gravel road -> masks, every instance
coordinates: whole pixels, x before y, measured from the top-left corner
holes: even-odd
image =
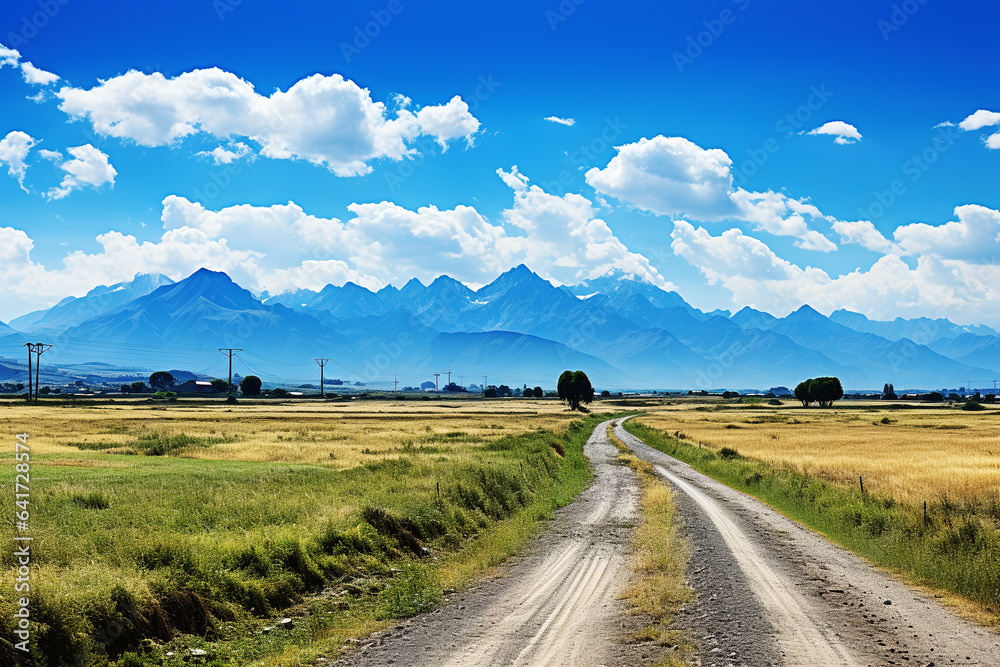
[[[574,665],[585,667],[604,665],[636,665],[658,659],[651,647],[620,644],[615,640],[629,630],[630,623],[619,597],[630,576],[628,558],[630,538],[639,519],[638,488],[634,473],[626,466],[615,463],[617,448],[607,442],[607,421],[597,427],[583,449],[594,471],[594,482],[572,504],[558,511],[547,531],[534,544],[527,555],[507,566],[505,575],[457,595],[436,611],[403,623],[388,633],[374,636],[354,654],[344,658],[339,664],[363,667],[382,665],[479,667],[489,665]]]
[[[836,546],[756,500],[723,485],[643,443],[615,423],[615,435],[640,457],[653,463],[658,473],[677,489],[679,509],[695,549],[689,567],[690,582],[697,595],[697,602],[685,612],[681,622],[702,632],[701,660],[704,665],[758,665],[777,664],[791,666],[856,665],[1000,665],[1000,636],[961,620],[938,602],[880,572],[856,556]],[[759,611],[712,613],[720,595],[716,588],[720,575],[710,555],[721,550],[733,555],[740,573],[771,627],[755,635],[769,637],[752,650],[740,649],[747,641],[746,629]],[[714,530],[703,529],[706,518]]]
[[[692,632],[698,644],[698,664],[708,667],[907,665],[917,667],[957,665],[1000,665],[1000,636],[964,621],[933,599],[904,585],[759,502],[710,479],[629,434],[615,421],[615,434],[677,491],[676,502],[691,549],[687,580],[697,597],[681,611],[676,625]],[[663,658],[663,647],[630,643],[624,638],[642,622],[626,615],[619,597],[630,576],[627,560],[630,538],[639,519],[638,488],[631,469],[613,462],[618,451],[607,442],[605,422],[597,427],[584,449],[595,471],[594,483],[573,504],[558,511],[550,526],[524,557],[513,560],[503,575],[453,597],[438,610],[371,637],[337,664],[365,667],[377,665],[449,666],[512,665],[577,665],[582,667],[653,664]]]

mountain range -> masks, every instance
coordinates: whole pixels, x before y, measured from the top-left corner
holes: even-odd
[[[987,326],[961,326],[942,319],[877,321],[843,309],[826,316],[806,305],[782,318],[749,308],[706,313],[690,305],[680,295],[618,272],[574,285],[554,286],[521,264],[476,291],[445,275],[426,285],[414,278],[399,288],[389,285],[375,292],[353,283],[258,297],[219,272],[202,269],[177,283],[162,275],[139,274],[131,281],[100,288],[0,325],[0,353],[17,359],[25,341],[53,343],[42,363],[57,364],[104,362],[126,367],[179,368],[225,377],[229,348],[235,349],[236,372],[289,382],[317,379],[316,358],[332,359],[325,374],[384,386],[418,384],[438,372],[477,383],[485,376],[491,384],[551,386],[565,368],[586,370],[598,388],[737,389],[791,386],[808,377],[837,375],[846,389],[876,389],[891,381],[897,388],[934,389],[967,385],[989,386],[1000,367],[1000,334]]]

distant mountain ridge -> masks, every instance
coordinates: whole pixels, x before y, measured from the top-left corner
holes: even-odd
[[[957,386],[976,378],[986,387],[1000,367],[1000,335],[988,327],[964,327],[945,320],[918,319],[881,322],[842,309],[827,317],[806,305],[782,319],[750,308],[706,313],[688,304],[681,296],[618,271],[575,285],[555,286],[521,264],[476,291],[445,275],[426,285],[413,278],[400,288],[389,285],[375,292],[353,283],[313,291],[301,289],[259,299],[223,273],[202,269],[175,284],[164,276],[138,276],[131,282],[93,289],[85,298],[69,298],[49,309],[15,319],[11,330],[0,327],[0,351],[16,357],[27,335],[44,336],[56,345],[47,360],[64,363],[105,360],[121,364],[184,368],[219,375],[226,359],[219,348],[239,348],[240,370],[284,379],[310,375],[315,357],[334,358],[341,374],[372,382],[404,378],[415,385],[432,373],[450,369],[471,378],[484,375],[508,384],[526,382],[551,386],[561,369],[583,367],[598,386],[707,389],[791,386],[808,376],[837,375],[847,388],[879,388],[885,383],[923,389]]]

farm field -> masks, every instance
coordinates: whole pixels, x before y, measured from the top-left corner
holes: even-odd
[[[1000,628],[1000,413],[992,411],[967,412],[956,406],[858,404],[845,401],[829,409],[719,403],[684,402],[650,407],[647,413],[627,422],[625,428],[651,445],[738,490],[754,496],[809,527],[917,585],[925,585],[980,622]]]
[[[714,452],[728,446],[739,454],[780,466],[790,466],[800,472],[844,486],[858,486],[860,476],[869,492],[890,497],[909,505],[948,498],[955,500],[1000,498],[1000,411],[966,412],[955,406],[886,408],[884,404],[840,402],[833,409],[803,408],[791,402],[781,407],[723,404],[712,406],[684,404],[654,408],[641,420],[647,425],[673,434],[679,432],[684,440],[703,443]]]
[[[10,442],[0,457],[0,490],[14,512],[15,433],[30,433],[30,516],[28,533],[32,538],[32,606],[38,664],[103,664],[120,657],[119,664],[180,664],[194,647],[219,664],[298,664],[305,656],[338,651],[345,640],[435,605],[443,593],[502,561],[535,533],[537,520],[570,501],[589,479],[581,447],[597,418],[572,414],[556,401],[379,401],[370,402],[197,404],[173,403],[163,406],[126,402],[98,405],[6,405],[0,408],[0,423]],[[16,567],[11,549],[4,549],[0,577],[0,625],[11,624]],[[288,614],[295,616],[295,629],[282,633],[263,631]],[[14,524],[4,521],[0,539],[12,545]],[[130,656],[151,636],[142,659]],[[175,631],[182,633],[172,643],[163,643]]]

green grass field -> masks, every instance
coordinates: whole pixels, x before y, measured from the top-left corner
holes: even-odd
[[[581,447],[602,415],[582,419],[552,410],[523,415],[508,429],[497,415],[451,415],[457,430],[434,417],[435,428],[427,428],[415,407],[408,426],[402,413],[394,419],[364,417],[372,428],[410,429],[410,438],[392,434],[354,444],[379,454],[357,456],[357,465],[345,468],[341,457],[324,464],[233,459],[232,442],[252,451],[245,438],[212,435],[181,418],[152,430],[135,430],[135,423],[112,431],[100,412],[61,413],[58,418],[78,424],[32,449],[30,495],[32,653],[39,665],[184,664],[192,649],[205,650],[207,665],[297,665],[320,653],[335,654],[349,637],[361,636],[397,618],[414,614],[438,604],[443,589],[459,587],[515,552],[535,532],[538,521],[572,500],[590,477]],[[294,449],[297,432],[312,460],[322,444],[296,421],[315,421],[316,415],[294,415],[266,422],[283,436],[266,435],[285,454]],[[11,549],[5,549],[0,564],[0,627],[4,637],[12,637],[16,563]],[[13,435],[9,455],[0,459],[0,492],[14,512]],[[336,437],[336,422],[327,422],[325,434],[342,453],[346,442]],[[294,618],[295,628],[264,631],[285,614]],[[14,527],[6,522],[0,532],[4,544],[13,544]],[[142,421],[143,413],[131,411],[128,419]]]

